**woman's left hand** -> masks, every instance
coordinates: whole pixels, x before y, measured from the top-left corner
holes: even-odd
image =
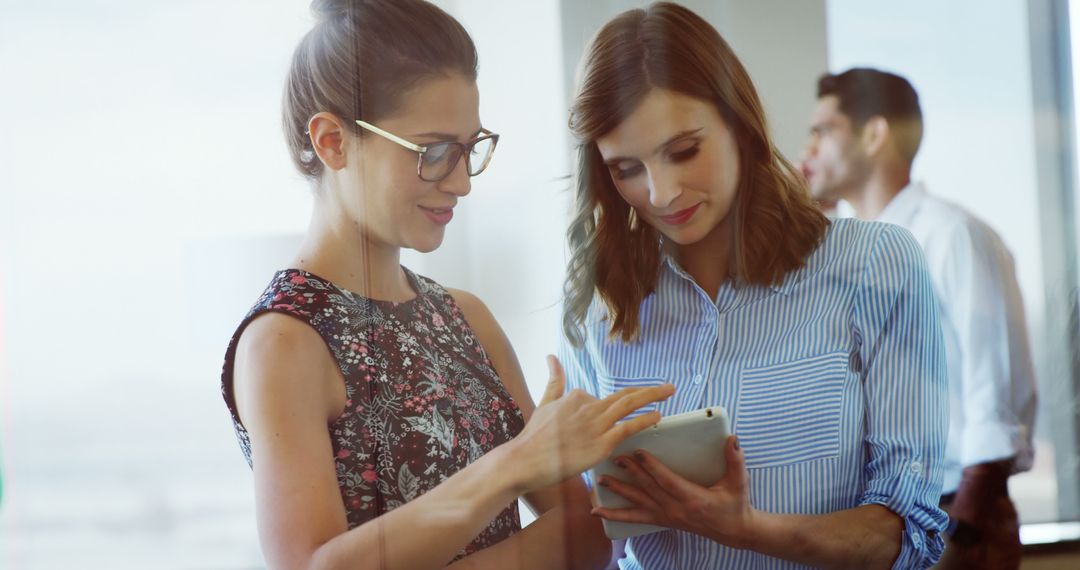
[[[616,463],[626,475],[624,482],[604,475],[597,483],[624,497],[635,506],[621,509],[595,508],[591,513],[612,521],[648,524],[688,531],[711,539],[728,546],[741,549],[752,549],[756,512],[750,504],[748,481],[744,452],[739,448],[737,436],[729,436],[725,446],[726,469],[722,479],[710,487],[703,487],[674,473],[650,454],[642,450],[636,451],[633,457],[622,456],[616,459]]]

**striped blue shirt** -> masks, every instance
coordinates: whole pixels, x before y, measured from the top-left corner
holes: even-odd
[[[804,268],[789,273],[780,285],[772,287],[722,285],[713,300],[669,256],[664,259],[655,293],[642,302],[640,340],[628,343],[610,337],[601,302],[595,302],[586,321],[584,347],[575,350],[564,341],[561,352],[569,386],[602,397],[622,388],[672,382],[677,394],[657,407],[665,416],[713,405],[726,408],[746,457],[753,507],[775,513],[822,514],[870,504],[884,505],[905,520],[900,553],[894,568],[927,568],[941,556],[947,516],[939,508],[948,417],[944,348],[931,283],[920,247],[907,231],[893,225],[855,220],[835,220]],[[800,568],[804,566],[749,551],[732,549],[692,533],[671,530],[629,538],[621,569]]]

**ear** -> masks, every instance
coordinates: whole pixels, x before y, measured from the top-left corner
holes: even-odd
[[[874,116],[869,119],[863,127],[860,139],[863,146],[866,151],[867,155],[872,156],[878,155],[887,145],[891,134],[891,130],[887,120],[881,116]]]
[[[321,161],[327,168],[335,171],[343,169],[347,165],[346,154],[346,141],[348,137],[348,132],[346,126],[338,116],[328,112],[321,112],[314,115],[308,122],[308,133],[314,150]]]

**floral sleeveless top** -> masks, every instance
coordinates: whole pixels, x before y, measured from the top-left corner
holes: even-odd
[[[329,425],[338,482],[350,530],[421,495],[484,454],[519,434],[525,422],[453,297],[440,285],[403,268],[418,297],[399,303],[364,298],[306,271],[290,269],[277,272],[270,284],[234,334],[227,351],[222,378],[222,388],[245,459],[252,465],[249,437],[238,416],[232,389],[234,356],[240,334],[255,317],[267,312],[278,312],[298,318],[319,332],[338,364],[345,383],[347,402],[343,413]],[[521,529],[516,500],[505,508],[458,556],[463,556],[499,542]]]

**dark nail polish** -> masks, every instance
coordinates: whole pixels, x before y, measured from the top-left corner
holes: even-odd
[[[735,451],[736,449],[737,451],[741,449],[738,438],[736,436],[734,444]]]
[[[605,479],[600,479],[598,483],[600,486],[604,487],[608,487],[609,485],[608,481]]]
[[[640,451],[635,451],[634,454],[635,459],[639,462],[644,462],[645,458],[644,454]]]
[[[627,464],[625,460],[621,458],[615,460],[615,464],[620,468],[624,469],[627,468]]]

